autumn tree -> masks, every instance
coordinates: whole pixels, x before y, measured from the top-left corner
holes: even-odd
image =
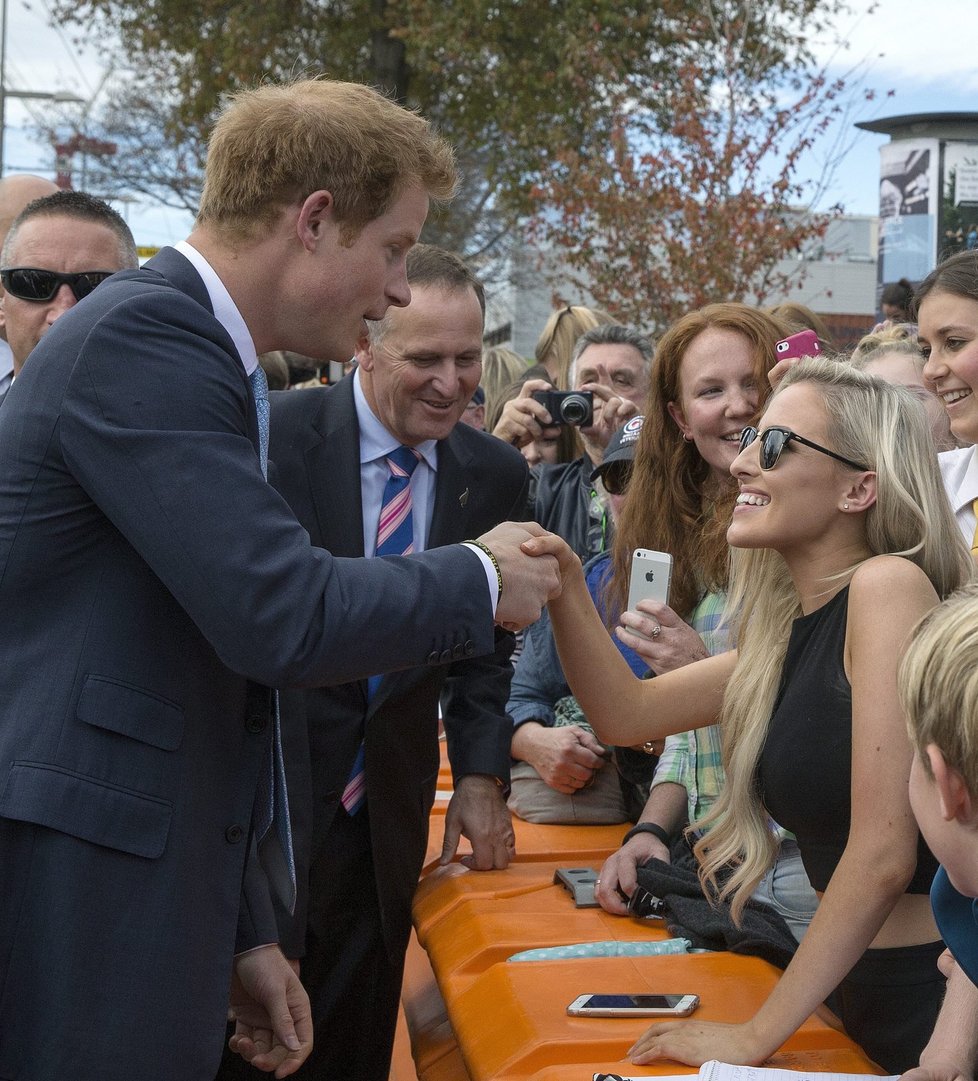
[[[780,295],[801,280],[778,269],[779,261],[801,252],[822,236],[837,208],[824,214],[811,211],[835,165],[830,158],[813,180],[799,178],[799,162],[832,125],[840,126],[853,103],[852,85],[861,79],[857,69],[846,79],[830,80],[825,70],[812,67],[790,70],[764,60],[763,34],[751,34],[744,20],[759,15],[757,6],[724,17],[713,9],[714,47],[709,65],[693,50],[662,89],[654,111],[621,88],[609,107],[613,130],[606,146],[563,147],[530,193],[538,205],[530,232],[551,263],[560,266],[563,282],[591,294],[598,306],[657,335],[688,310],[716,301],[763,299]]]
[[[200,158],[188,148],[205,136],[226,92],[267,79],[313,72],[379,85],[432,120],[457,148],[464,179],[462,193],[448,213],[431,219],[425,238],[448,244],[470,256],[496,249],[520,216],[539,205],[530,197],[548,184],[553,166],[567,167],[569,153],[594,161],[620,128],[625,101],[659,125],[683,94],[686,73],[694,59],[709,82],[718,79],[730,59],[711,53],[716,31],[704,12],[715,8],[726,19],[742,9],[763,16],[744,19],[746,78],[778,78],[808,63],[808,37],[820,32],[845,0],[677,0],[468,0],[463,4],[411,0],[75,0],[54,0],[55,17],[80,24],[106,41],[117,37],[128,78],[91,134],[116,140],[121,149],[115,163],[119,178],[134,183],[152,158],[183,169],[178,184],[183,198]],[[156,128],[136,123],[157,112]]]

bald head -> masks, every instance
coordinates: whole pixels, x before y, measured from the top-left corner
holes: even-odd
[[[36,199],[48,196],[60,190],[53,182],[32,174],[19,174],[5,177],[0,182],[0,246],[1,248],[12,222],[28,204]]]

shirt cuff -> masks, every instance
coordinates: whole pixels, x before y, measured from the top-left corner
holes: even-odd
[[[477,546],[465,541],[464,546],[478,556],[483,566],[485,573],[490,595],[491,609],[494,616],[498,604],[499,596],[498,575],[495,567],[485,553]]]

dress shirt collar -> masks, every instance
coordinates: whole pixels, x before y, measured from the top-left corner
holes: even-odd
[[[385,427],[376,416],[368,403],[361,384],[359,368],[354,375],[354,399],[359,428],[360,460],[361,465],[384,458],[401,444]],[[433,471],[437,471],[437,441],[432,439],[422,442],[414,448]]]
[[[8,343],[4,339],[0,339],[0,383],[9,378],[12,379],[13,375],[13,355]]]
[[[243,364],[246,374],[250,376],[258,365],[258,361],[254,342],[243,317],[217,273],[201,253],[184,240],[174,245],[175,249],[191,263],[202,279],[212,305],[214,316],[231,337]]]
[[[978,453],[974,446],[945,452],[939,455],[939,463],[947,494],[955,513],[969,509],[978,495]]]

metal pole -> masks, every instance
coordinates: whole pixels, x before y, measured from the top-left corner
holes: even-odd
[[[0,4],[0,177],[4,175],[5,157],[5,119],[6,97],[6,48],[8,0],[3,0]]]

